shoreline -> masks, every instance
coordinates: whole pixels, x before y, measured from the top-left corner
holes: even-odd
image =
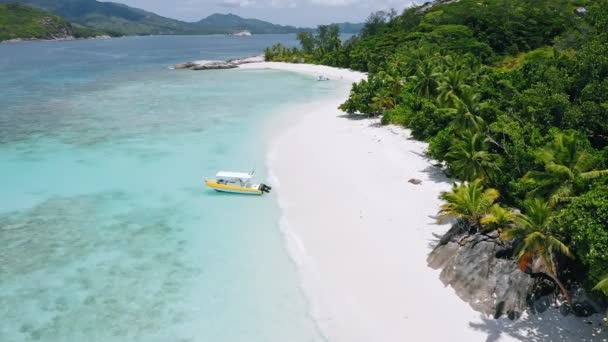
[[[439,234],[443,234],[450,226],[435,224],[435,217],[440,203],[439,192],[451,190],[451,182],[423,156],[427,144],[412,139],[406,129],[395,126],[379,126],[379,119],[356,119],[345,115],[336,108],[348,95],[350,84],[365,77],[363,73],[317,65],[266,62],[241,65],[241,69],[270,69],[326,76],[340,83],[335,96],[296,109],[297,119],[285,117],[281,133],[271,137],[267,163],[270,176],[274,182],[282,215],[280,226],[289,252],[299,271],[304,292],[309,301],[311,315],[326,338],[332,342],[406,341],[414,339],[430,341],[461,340],[466,341],[519,341],[523,340],[564,341],[569,340],[604,341],[608,339],[605,332],[597,336],[595,330],[584,322],[601,320],[601,315],[587,318],[563,317],[554,307],[539,315],[524,315],[517,321],[489,318],[475,311],[439,280],[439,272],[428,267],[426,259]],[[407,182],[411,178],[423,180],[419,186]]]
[[[0,40],[0,44],[13,44],[17,43],[40,42],[45,42],[68,41],[92,40],[110,39],[114,38],[108,35],[104,35],[100,36],[81,38],[73,37],[74,36],[59,38],[52,39],[36,38],[17,38],[1,41]]]

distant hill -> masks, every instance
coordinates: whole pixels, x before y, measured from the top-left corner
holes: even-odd
[[[271,33],[275,34],[284,33],[295,33],[301,31],[312,31],[316,29],[290,26],[277,25],[264,21],[256,19],[248,19],[232,14],[213,14],[194,24],[205,31],[217,33],[228,33],[246,30],[256,34],[264,34]],[[355,24],[346,22],[336,24],[339,26],[342,33],[358,33],[364,25],[363,23]]]
[[[194,23],[197,27],[207,32],[218,33],[228,33],[246,30],[256,34],[277,33],[294,33],[304,29],[288,26],[277,25],[264,21],[256,19],[246,19],[233,14],[214,14],[205,18],[198,22]]]
[[[65,17],[70,21],[90,28],[112,32],[123,35],[175,34],[179,34],[196,33],[189,31],[190,24],[176,20],[163,17],[143,10],[130,7],[122,4],[107,2],[101,2],[94,0],[0,0],[0,3],[7,3],[16,2],[32,6]]]
[[[19,4],[6,4],[0,6],[0,41],[16,39],[23,39],[27,40],[38,39],[61,39],[82,38],[104,34],[93,30],[73,26],[67,19],[31,7]]]
[[[94,0],[0,0],[0,4],[7,3],[22,3],[64,17],[71,22],[93,29],[99,30],[118,35],[157,35],[180,34],[227,34],[243,30],[247,30],[255,34],[276,33],[294,33],[300,31],[312,31],[312,28],[299,28],[292,26],[283,26],[256,19],[246,19],[233,14],[214,14],[197,22],[191,23],[164,17],[144,10],[127,6],[122,4],[110,2],[101,2]],[[356,33],[362,24],[341,23],[342,32],[349,33]]]

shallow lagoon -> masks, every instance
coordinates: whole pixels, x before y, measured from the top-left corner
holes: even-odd
[[[218,194],[203,188],[202,179],[219,169],[246,170],[255,167],[260,177],[266,177],[264,125],[276,115],[287,115],[290,106],[331,94],[333,85],[305,76],[275,71],[246,71],[238,70],[199,72],[169,70],[171,64],[194,59],[221,59],[255,54],[275,41],[294,45],[293,35],[245,37],[138,37],[107,40],[10,44],[0,46],[0,170],[2,193],[0,197],[0,341],[322,341],[300,290],[297,273],[286,252],[278,225],[279,213],[274,196],[250,197]]]

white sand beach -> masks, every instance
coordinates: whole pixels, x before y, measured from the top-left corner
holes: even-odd
[[[274,63],[252,63],[240,66],[246,69],[268,68],[328,76],[332,82],[341,82],[339,96],[295,109],[285,116],[284,130],[274,135],[269,154],[269,164],[284,216],[283,227],[289,250],[301,273],[304,291],[310,300],[312,313],[324,335],[331,342],[456,341],[607,341],[608,336],[605,331],[598,334],[596,328],[601,318],[600,314],[588,319],[562,316],[553,308],[542,315],[527,317],[514,321],[484,317],[458,298],[452,289],[444,287],[438,277],[438,272],[427,267],[426,258],[437,238],[432,233],[442,233],[450,227],[434,223],[439,204],[438,194],[451,188],[450,182],[424,156],[426,144],[409,138],[408,130],[393,126],[380,127],[377,119],[350,119],[336,108],[347,98],[351,83],[366,76],[358,72],[321,66]],[[423,180],[419,186],[407,182],[411,178]]]

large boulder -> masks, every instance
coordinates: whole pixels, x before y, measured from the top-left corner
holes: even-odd
[[[225,69],[238,68],[238,65],[234,63],[223,61],[216,61],[202,60],[200,61],[194,61],[175,65],[174,69],[179,69],[202,70]]]
[[[259,56],[254,56],[242,58],[236,58],[227,60],[227,62],[232,63],[238,65],[252,63],[258,63],[265,62],[265,57],[262,55],[257,55]]]
[[[243,58],[238,58],[230,59],[226,61],[212,60],[204,60],[194,61],[178,64],[174,66],[174,69],[204,70],[219,69],[229,69],[236,68],[240,65],[244,64],[264,62],[265,60],[264,56],[255,56]]]
[[[527,309],[527,298],[534,285],[534,279],[527,274],[520,271],[516,262],[508,257],[512,254],[512,245],[500,239],[497,232],[484,234],[478,233],[470,233],[468,227],[461,223],[457,223],[443,237],[427,259],[429,266],[435,269],[441,269],[440,278],[445,285],[450,285],[459,297],[470,304],[474,309],[483,313],[497,318],[506,313],[511,320],[517,318]]]
[[[604,304],[600,298],[596,297],[593,293],[589,293],[581,287],[577,287],[571,291],[572,299],[571,308],[572,306],[572,312],[577,316],[583,317],[587,317],[593,314],[597,313],[601,313],[605,312],[606,308]]]

